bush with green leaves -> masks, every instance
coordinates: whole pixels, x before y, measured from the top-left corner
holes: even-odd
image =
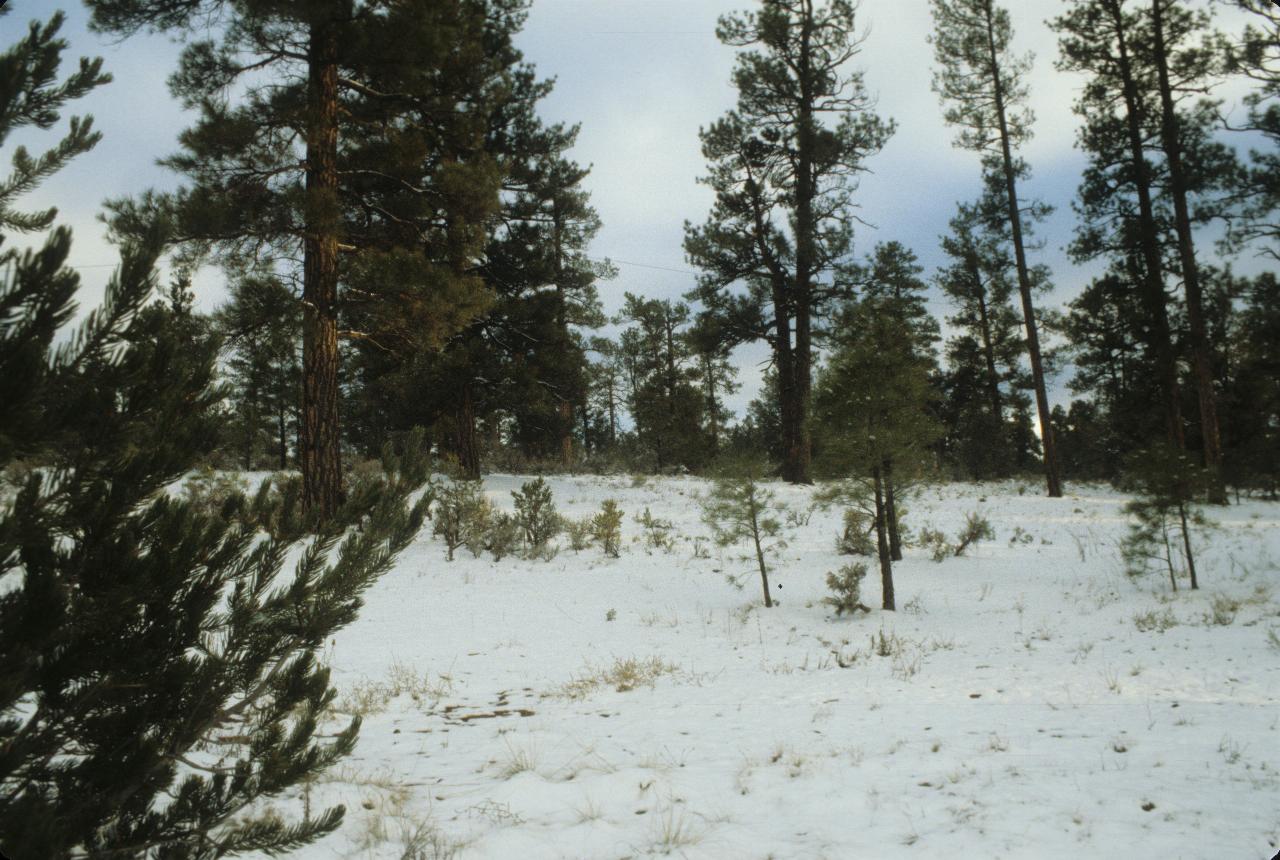
[[[447,550],[447,560],[452,561],[457,547],[466,546],[477,557],[484,550],[491,520],[493,516],[493,506],[483,493],[481,483],[477,481],[456,480],[439,489],[436,494],[433,533],[444,540]]]
[[[770,609],[774,603],[769,589],[767,556],[785,547],[785,542],[782,538],[785,507],[776,501],[775,494],[762,484],[764,469],[761,463],[732,464],[715,482],[711,491],[702,503],[704,521],[710,526],[716,543],[723,547],[747,543],[751,551],[743,559],[753,561],[760,574],[765,606]]]
[[[873,536],[874,526],[874,518],[857,508],[846,508],[843,514],[842,529],[836,540],[836,550],[840,555],[871,556],[876,553],[876,544]]]
[[[560,530],[562,521],[557,512],[554,504],[552,490],[543,478],[539,477],[533,481],[525,482],[519,491],[511,492],[515,505],[515,518],[523,533],[525,541],[530,550],[536,552],[545,546]]]
[[[500,561],[504,558],[515,554],[522,548],[524,533],[516,518],[510,514],[499,512],[490,517],[485,538],[485,546],[493,556],[495,561]]]
[[[561,530],[568,538],[570,547],[577,553],[591,545],[593,537],[594,520],[591,516],[579,518],[562,517],[561,524]]]
[[[672,521],[655,517],[651,513],[647,506],[643,513],[635,518],[641,526],[643,543],[647,550],[656,550],[669,551],[674,547],[673,531],[674,527]]]
[[[862,582],[868,571],[866,564],[858,563],[841,566],[838,572],[826,574],[826,583],[832,593],[822,601],[835,609],[837,616],[847,613],[852,614],[857,611],[870,612],[869,608],[862,603],[860,591]]]
[[[608,499],[603,502],[601,511],[592,518],[592,537],[601,547],[606,555],[615,558],[619,557],[622,539],[622,526],[624,514],[614,499]]]
[[[920,530],[917,540],[920,546],[929,551],[931,559],[936,563],[940,563],[952,555],[953,548],[945,534],[939,530],[926,525]]]

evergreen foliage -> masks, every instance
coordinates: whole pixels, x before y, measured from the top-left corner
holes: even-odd
[[[535,551],[542,549],[561,530],[562,521],[556,510],[551,489],[544,479],[538,477],[536,480],[523,483],[520,491],[511,493],[515,504],[515,521],[519,528],[528,547]]]
[[[1031,57],[1011,54],[1012,30],[1008,12],[991,0],[930,0],[936,29],[932,37],[937,65],[932,85],[946,106],[945,121],[961,127],[956,144],[981,153],[990,202],[987,213],[998,213],[1001,230],[1011,244],[1023,314],[1025,341],[1038,413],[1048,493],[1052,498],[1062,495],[1061,474],[1051,422],[1039,336],[1039,323],[1032,299],[1036,279],[1027,261],[1023,217],[1028,209],[1018,195],[1018,182],[1028,177],[1030,168],[1015,152],[1030,138],[1033,116],[1025,104],[1029,93],[1025,81],[1031,67]],[[1029,221],[1042,217],[1048,212],[1042,204],[1031,204]]]
[[[602,504],[602,510],[591,518],[591,531],[593,540],[597,542],[606,556],[616,558],[620,556],[622,536],[622,525],[624,518],[624,513],[614,499],[606,499]]]
[[[699,134],[711,172],[703,180],[717,195],[711,214],[702,226],[686,225],[685,251],[703,273],[690,297],[699,300],[733,344],[764,340],[771,348],[778,379],[783,477],[792,482],[808,482],[811,456],[810,404],[816,344],[823,316],[832,299],[847,290],[832,277],[850,251],[855,220],[853,194],[868,159],[882,148],[895,128],[876,114],[861,73],[847,68],[859,50],[854,3],[844,0],[816,4],[807,0],[763,0],[758,12],[722,16],[716,32],[722,43],[741,48],[732,80],[738,91],[738,106]]]
[[[776,501],[776,495],[762,484],[764,469],[760,462],[747,461],[722,465],[722,473],[703,502],[703,519],[711,528],[716,544],[725,547],[748,542],[751,550],[750,559],[759,570],[765,607],[772,608],[773,602],[769,587],[767,555],[786,547],[782,537],[784,507]]]
[[[162,222],[137,229],[125,243],[102,305],[54,348],[72,313],[78,277],[66,267],[71,234],[57,226],[39,251],[9,252],[0,297],[0,379],[22,383],[22,396],[0,412],[0,468],[23,456],[37,467],[0,491],[0,573],[8,585],[0,599],[0,844],[15,857],[131,856],[204,857],[298,849],[339,826],[341,806],[290,823],[256,805],[315,775],[353,749],[359,720],[322,738],[317,730],[334,694],[317,652],[333,633],[354,619],[364,592],[417,532],[424,510],[406,503],[429,469],[419,445],[386,457],[387,478],[350,500],[323,524],[300,512],[300,485],[264,483],[251,499],[232,491],[220,500],[183,499],[165,491],[215,443],[221,393],[213,384],[215,343],[200,335],[181,281],[164,301],[147,302],[155,290],[154,263],[169,238]],[[0,84],[0,104],[49,104],[38,125],[53,125],[60,105],[56,50],[45,55],[39,76],[24,78],[20,64]],[[293,572],[283,571],[286,554],[301,541],[302,553]],[[0,118],[5,134],[22,118],[6,112]]]
[[[836,615],[853,614],[858,611],[867,612],[871,610],[861,602],[861,584],[867,573],[867,566],[861,563],[842,566],[836,573],[827,572],[826,583],[832,594],[823,599],[824,603],[834,608]]]
[[[1138,496],[1126,504],[1125,511],[1132,517],[1129,532],[1119,547],[1126,572],[1133,577],[1149,573],[1153,565],[1167,572],[1173,592],[1177,592],[1179,575],[1186,574],[1192,590],[1199,589],[1193,536],[1209,526],[1196,499],[1202,498],[1208,476],[1207,471],[1193,463],[1187,453],[1160,444],[1135,453],[1130,459],[1124,485]]]

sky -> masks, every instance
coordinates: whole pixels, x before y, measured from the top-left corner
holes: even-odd
[[[544,120],[582,124],[572,158],[593,169],[585,184],[604,223],[589,252],[617,263],[618,277],[600,285],[606,313],[620,310],[625,292],[677,300],[694,286],[695,275],[681,249],[685,222],[702,223],[713,203],[710,190],[696,182],[706,171],[697,133],[735,105],[736,94],[730,79],[736,51],[717,42],[714,32],[718,16],[752,7],[750,0],[536,0],[517,44],[542,76],[555,78],[557,86],[541,106]],[[180,178],[154,163],[176,149],[177,134],[192,121],[169,95],[165,80],[175,68],[180,46],[163,36],[140,35],[122,42],[89,32],[83,6],[57,0],[8,0],[14,11],[0,20],[0,45],[14,41],[31,18],[45,18],[57,7],[67,12],[65,69],[81,55],[100,56],[115,80],[77,103],[68,113],[91,113],[105,138],[94,151],[78,159],[25,200],[29,208],[55,204],[77,237],[71,257],[83,277],[82,306],[95,304],[117,258],[97,219],[104,200],[154,188],[176,188]],[[867,38],[851,66],[862,70],[880,115],[897,121],[897,132],[874,158],[855,195],[860,217],[876,226],[857,229],[854,254],[860,258],[880,242],[898,240],[916,252],[929,278],[944,261],[939,243],[958,202],[975,198],[980,190],[978,155],[951,146],[955,131],[945,126],[937,96],[931,91],[932,49],[926,40],[932,23],[927,0],[862,0],[857,19]],[[1035,136],[1021,151],[1034,171],[1019,193],[1048,202],[1056,212],[1036,230],[1045,247],[1031,253],[1031,262],[1049,265],[1055,289],[1042,302],[1058,307],[1080,292],[1099,268],[1073,266],[1064,254],[1076,222],[1070,206],[1085,159],[1074,147],[1077,121],[1070,108],[1083,79],[1054,69],[1058,42],[1046,22],[1066,8],[1062,0],[1022,0],[1009,4],[1017,53],[1032,52],[1036,60],[1028,80]],[[767,349],[759,343],[736,352],[742,388],[727,404],[739,412],[758,391]],[[219,272],[208,270],[196,282],[198,308],[211,311],[226,298]],[[1249,15],[1214,4],[1218,27],[1236,33]],[[1227,82],[1216,93],[1239,118],[1240,84]],[[49,145],[53,133],[15,135],[8,144]],[[1065,374],[1051,382],[1051,400],[1066,403]],[[930,308],[941,321],[951,310],[934,291]],[[1257,271],[1262,262],[1249,256],[1236,262],[1238,272]]]

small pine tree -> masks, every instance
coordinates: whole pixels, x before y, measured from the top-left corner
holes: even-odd
[[[515,505],[515,518],[531,551],[540,551],[561,529],[561,519],[556,510],[551,489],[544,479],[540,477],[533,481],[524,483],[519,492],[511,492]]]
[[[599,543],[607,556],[615,558],[620,557],[621,537],[621,528],[625,514],[618,506],[616,500],[608,499],[603,502],[601,511],[594,516],[591,521],[593,538]]]
[[[869,608],[862,603],[860,594],[861,584],[868,571],[866,565],[861,563],[842,566],[837,573],[827,573],[826,582],[832,593],[822,601],[835,609],[837,616],[847,613],[852,614],[857,611],[870,612]]]
[[[750,541],[753,558],[760,573],[765,606],[770,608],[774,605],[769,589],[767,555],[786,546],[781,539],[783,525],[780,516],[784,508],[776,502],[774,493],[764,487],[761,481],[764,469],[760,463],[737,463],[725,470],[725,475],[716,481],[711,492],[703,502],[703,519],[711,528],[717,544],[723,547]]]
[[[448,561],[454,561],[454,551],[461,546],[466,546],[476,557],[483,551],[493,512],[493,506],[484,495],[479,481],[452,481],[450,485],[439,490],[436,494],[433,533],[445,541]]]
[[[1199,587],[1192,537],[1195,531],[1209,526],[1196,499],[1202,497],[1207,482],[1205,470],[1194,463],[1186,452],[1162,444],[1139,452],[1131,457],[1125,486],[1136,493],[1136,497],[1125,505],[1125,511],[1133,518],[1128,533],[1121,543],[1121,555],[1128,575],[1139,576],[1149,573],[1153,564],[1163,567],[1168,574],[1173,592],[1178,590],[1178,576],[1185,571],[1193,591]]]

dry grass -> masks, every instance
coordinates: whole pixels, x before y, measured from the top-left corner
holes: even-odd
[[[659,677],[680,673],[679,666],[656,657],[642,658],[632,658],[616,659],[610,667],[588,667],[586,672],[557,689],[553,694],[571,700],[580,700],[605,687],[610,687],[619,692],[627,692],[643,685],[654,686]]]

